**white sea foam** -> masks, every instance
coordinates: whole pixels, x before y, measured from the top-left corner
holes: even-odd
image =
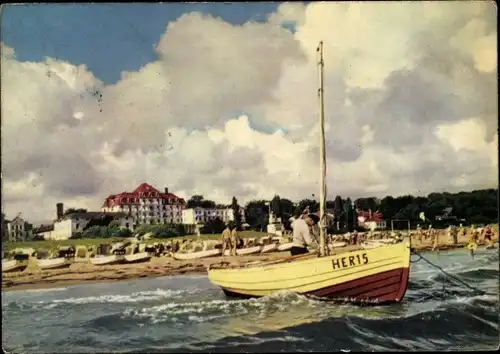
[[[59,287],[55,288],[51,288],[35,289],[29,289],[24,291],[24,293],[37,293],[56,292],[60,292],[68,290],[68,288],[66,287]]]
[[[51,305],[58,304],[79,304],[102,303],[135,303],[176,298],[192,294],[201,290],[197,289],[179,290],[159,289],[151,291],[146,291],[138,292],[127,295],[114,294],[95,296],[62,299],[58,299],[47,301],[39,301],[38,304],[45,304],[50,303]]]

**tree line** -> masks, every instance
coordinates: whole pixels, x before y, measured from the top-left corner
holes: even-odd
[[[450,193],[432,193],[425,197],[408,195],[396,197],[388,196],[381,198],[371,197],[359,198],[353,201],[349,198],[338,196],[333,200],[326,201],[326,209],[334,215],[334,222],[338,229],[353,231],[357,226],[357,210],[380,212],[388,223],[392,220],[395,228],[401,228],[408,227],[408,221],[413,228],[418,224],[431,224],[435,227],[445,227],[450,224],[461,223],[465,225],[476,224],[498,223],[498,189],[487,189],[468,192]],[[276,195],[269,203],[265,200],[253,200],[246,204],[245,209],[246,221],[253,230],[264,231],[268,223],[269,209],[276,216],[281,218],[286,228],[290,229],[289,220],[292,216],[298,217],[308,205],[311,213],[319,210],[319,204],[316,200],[304,199],[296,203]]]

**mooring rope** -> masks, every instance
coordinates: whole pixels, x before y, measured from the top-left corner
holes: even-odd
[[[416,263],[420,261],[421,260],[423,260],[440,271],[446,276],[445,281],[443,284],[443,291],[446,291],[445,284],[447,279],[450,278],[465,287],[471,290],[476,293],[483,295],[498,296],[498,294],[497,294],[486,292],[482,290],[472,286],[468,284],[464,281],[457,277],[447,272],[441,267],[432,262],[426,258],[421,254],[413,249],[412,248],[411,253],[418,256],[419,257],[417,260],[413,261],[410,260],[411,263]]]

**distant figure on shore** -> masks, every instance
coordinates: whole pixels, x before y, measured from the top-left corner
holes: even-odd
[[[439,242],[438,241],[438,236],[436,230],[433,229],[431,224],[430,226],[429,224],[428,231],[428,236],[430,239],[433,246],[432,245],[432,250],[435,251],[438,247]]]
[[[355,245],[359,242],[358,241],[359,236],[357,230],[354,230],[350,239],[350,243],[351,245]]]
[[[236,255],[236,248],[234,247],[233,246],[231,241],[232,237],[232,231],[229,223],[228,223],[225,230],[222,233],[221,242],[222,240],[222,252],[223,256],[226,249],[230,250],[230,255],[235,255]],[[234,250],[234,254],[233,253],[233,248]]]
[[[423,231],[420,225],[418,223],[416,230],[416,231],[417,238],[422,245],[423,242]]]
[[[458,232],[460,236],[465,237],[466,237],[467,233],[467,229],[463,227],[463,224],[461,224],[460,223]]]
[[[452,241],[454,245],[458,244],[458,228],[454,225],[453,224],[451,231],[451,235]]]
[[[298,219],[294,222],[293,235],[293,245],[290,251],[292,256],[308,253],[307,247],[316,248],[319,246],[311,234],[310,227],[317,224],[319,220],[318,216],[314,214],[309,214],[305,219],[303,218]]]
[[[486,225],[486,226],[483,231],[483,239],[486,244],[491,247],[492,243],[493,230],[490,225]]]
[[[474,257],[474,253],[477,247],[477,243],[479,234],[477,229],[476,229],[474,225],[471,225],[471,233],[469,237],[469,242],[467,246],[467,247],[470,251],[471,256]]]

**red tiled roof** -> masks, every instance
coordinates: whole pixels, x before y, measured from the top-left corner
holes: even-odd
[[[384,221],[383,216],[383,214],[379,212],[373,212],[361,210],[357,210],[357,217],[363,217],[365,218],[364,222],[368,222],[372,221],[379,222]]]
[[[184,199],[181,198],[171,193],[162,193],[157,189],[150,185],[146,183],[142,183],[132,192],[123,192],[116,195],[111,195],[106,198],[104,202],[102,207],[108,207],[116,205],[120,205],[139,204],[139,201],[133,201],[134,199],[145,198],[149,198],[172,199],[178,203],[185,203]],[[126,202],[121,199],[128,198],[133,199]],[[151,195],[146,195],[146,193],[151,193]]]

